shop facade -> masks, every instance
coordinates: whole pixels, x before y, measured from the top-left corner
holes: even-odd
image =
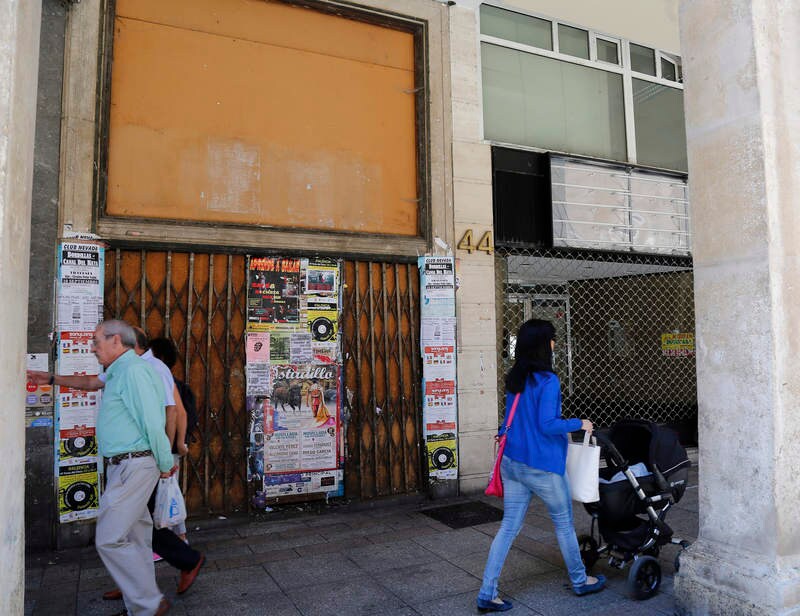
[[[363,499],[410,493],[467,494],[482,489],[493,459],[492,437],[502,412],[502,380],[513,354],[513,331],[525,317],[542,316],[559,322],[558,366],[564,377],[567,410],[606,423],[625,413],[669,423],[693,418],[694,406],[693,320],[685,169],[676,132],[633,122],[638,112],[659,118],[663,100],[672,119],[681,88],[675,22],[645,28],[646,11],[621,28],[612,27],[623,12],[567,14],[557,3],[528,3],[522,6],[416,1],[347,5],[325,2],[207,2],[185,10],[155,2],[85,0],[79,4],[46,3],[42,24],[49,45],[43,49],[33,222],[42,232],[32,245],[32,279],[56,279],[52,254],[69,238],[94,236],[106,244],[103,274],[103,316],[140,324],[151,336],[167,336],[179,346],[176,372],[196,390],[202,417],[182,473],[190,512],[199,515],[247,512],[268,462],[260,452],[269,434],[254,430],[258,396],[306,399],[311,382],[283,378],[248,359],[254,259],[297,259],[298,315],[263,326],[278,346],[280,335],[336,331],[333,361],[340,369],[334,399],[337,410],[337,463],[309,470],[336,474],[334,487],[313,494]],[[52,503],[27,519],[30,536],[48,545],[87,541],[91,524],[59,524],[54,492],[53,429],[45,419],[28,421],[28,503]],[[564,107],[564,101],[526,101],[526,81],[544,61],[546,73],[573,83],[579,100],[595,89],[607,98],[564,143],[526,128],[533,104],[543,125],[569,125],[566,116],[548,117],[540,110]],[[29,353],[52,353],[53,307],[59,302],[48,285],[31,285]],[[453,305],[430,312],[419,257],[428,254],[453,260]],[[335,315],[322,311],[305,269],[315,259],[329,260],[336,268]],[[589,178],[614,178],[589,190],[616,196],[589,209],[613,212],[612,218],[580,218],[583,199],[568,187]],[[668,207],[640,223],[633,197],[641,186],[657,186],[645,199]],[[297,475],[293,490],[276,487],[266,498],[305,499],[310,478]],[[279,394],[269,380],[258,393],[250,388],[259,373],[279,379]],[[645,64],[631,71],[631,45],[637,46]],[[452,326],[452,339],[423,340]],[[675,155],[665,161],[646,158],[665,149]],[[508,65],[528,67],[509,81]],[[558,173],[578,175],[580,181],[558,181]],[[656,136],[669,134],[670,144],[653,145]],[[653,230],[654,219],[673,225]],[[549,29],[549,42],[534,38]]]

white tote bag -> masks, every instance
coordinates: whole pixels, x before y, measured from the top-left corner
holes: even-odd
[[[176,476],[173,475],[168,478],[159,480],[156,496],[153,514],[153,521],[156,528],[172,527],[186,520],[186,512],[185,503]]]
[[[573,501],[585,503],[599,502],[599,473],[600,447],[596,445],[595,439],[590,439],[590,433],[586,432],[582,443],[569,442],[568,447],[566,467],[567,475]]]

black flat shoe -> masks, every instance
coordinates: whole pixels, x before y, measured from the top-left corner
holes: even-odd
[[[494,600],[489,601],[479,598],[478,597],[477,602],[478,611],[482,613],[491,612],[503,612],[512,609],[513,605],[511,601],[501,600],[499,604]]]

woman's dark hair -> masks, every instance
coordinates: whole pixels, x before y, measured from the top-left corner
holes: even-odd
[[[168,368],[172,369],[177,360],[177,350],[175,344],[170,340],[163,337],[151,339],[149,345],[149,346],[154,356],[162,361]]]
[[[517,335],[515,350],[515,362],[506,378],[506,390],[512,393],[520,393],[524,388],[528,375],[534,372],[553,372],[551,341],[555,339],[555,329],[551,322],[538,319],[531,319],[522,324]]]

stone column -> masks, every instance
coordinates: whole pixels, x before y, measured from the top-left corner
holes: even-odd
[[[3,526],[0,542],[0,614],[23,614],[24,596],[24,467],[25,461],[24,392],[23,388],[26,346],[27,300],[32,178],[41,2],[36,0],[10,0],[0,4],[0,295],[3,299],[0,308],[0,389],[6,398],[0,409],[0,451],[3,457],[3,468],[0,474],[0,516]]]
[[[684,0],[681,9],[681,43],[686,87],[685,99],[694,249],[700,454],[700,526],[698,540],[683,557],[675,585],[677,599],[689,614],[795,614],[800,612],[800,327],[800,69],[800,4],[795,0]]]

